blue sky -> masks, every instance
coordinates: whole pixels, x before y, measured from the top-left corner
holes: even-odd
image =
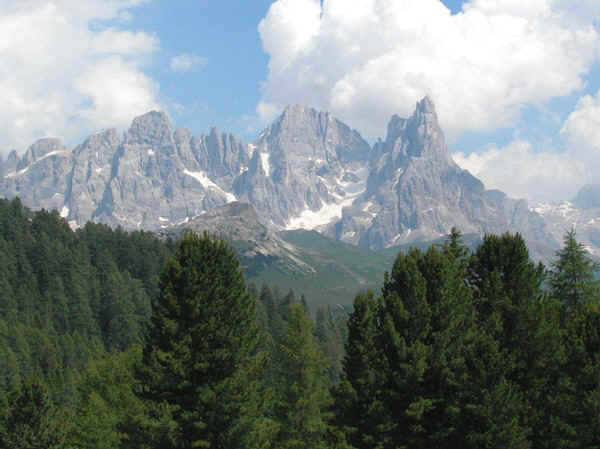
[[[88,134],[109,127],[126,128],[133,117],[151,109],[166,109],[175,124],[199,134],[214,126],[236,133],[249,143],[288,103],[301,103],[332,112],[371,140],[383,135],[390,114],[410,115],[417,100],[427,94],[434,99],[455,160],[481,178],[488,187],[501,188],[513,196],[539,200],[569,199],[583,183],[600,182],[600,96],[600,2],[594,0],[365,0],[187,0],[34,0],[0,3],[0,49],[5,63],[0,72],[0,92],[6,104],[0,113],[1,153],[14,148],[21,152],[39,136],[60,136],[71,147]]]

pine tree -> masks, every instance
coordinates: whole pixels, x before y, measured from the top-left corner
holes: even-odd
[[[173,449],[199,447],[219,449],[268,447],[268,441],[273,427],[269,420],[262,417],[264,405],[260,390],[260,378],[264,356],[256,351],[260,339],[255,314],[255,305],[246,290],[246,285],[234,251],[222,240],[214,239],[206,233],[201,237],[188,232],[181,241],[174,257],[167,265],[161,277],[159,297],[155,303],[148,337],[144,349],[142,362],[137,376],[141,386],[140,396],[157,404],[166,403],[172,411],[172,418],[177,427],[172,444]]]
[[[512,435],[521,438],[501,444],[516,447],[563,447],[556,443],[560,434],[565,432],[564,422],[558,413],[557,401],[562,393],[559,387],[562,378],[561,367],[565,360],[557,305],[547,299],[542,288],[545,277],[545,266],[532,262],[525,242],[519,234],[512,235],[508,233],[500,236],[487,235],[469,262],[470,282],[475,288],[479,323],[484,332],[481,341],[492,339],[487,345],[487,353],[478,352],[486,357],[493,356],[487,363],[488,368],[487,385],[480,386],[485,393],[482,403],[492,397],[490,412],[482,412],[491,418],[496,415],[500,420],[491,423],[497,431],[495,439],[502,435]],[[511,400],[504,403],[492,399],[503,396],[502,390],[509,392],[505,397]],[[513,416],[512,421],[505,419],[502,425],[501,417]],[[509,408],[504,411],[499,406]]]
[[[581,243],[577,242],[575,229],[572,229],[565,234],[563,248],[556,253],[557,259],[552,265],[552,269],[549,280],[551,289],[553,296],[562,301],[569,307],[572,308],[595,297],[598,291],[598,283],[595,279],[595,274],[599,267],[597,263],[593,261]]]
[[[278,374],[277,378],[278,402],[276,414],[280,427],[276,448],[284,449],[323,449],[326,430],[326,417],[324,413],[329,401],[326,383],[324,358],[313,335],[312,321],[301,304],[296,303],[291,305],[286,329],[282,338],[277,363]]]
[[[380,440],[381,429],[380,425],[385,413],[383,399],[381,394],[382,386],[382,355],[379,348],[378,335],[378,308],[377,301],[372,292],[358,294],[354,299],[354,310],[351,314],[348,321],[348,332],[347,351],[343,361],[343,370],[340,381],[333,391],[333,397],[334,401],[332,423],[337,438],[348,442],[351,447],[358,449],[368,449],[376,447]]]

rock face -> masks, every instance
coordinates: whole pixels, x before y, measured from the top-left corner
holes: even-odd
[[[0,165],[0,195],[10,198],[17,196],[30,208],[58,209],[74,228],[90,220],[131,229],[159,230],[199,220],[207,224],[213,210],[236,200],[251,204],[268,230],[311,229],[349,243],[380,249],[420,240],[430,240],[446,234],[454,225],[465,233],[522,232],[536,255],[543,257],[552,253],[559,243],[546,229],[542,217],[524,201],[507,198],[502,192],[486,190],[480,181],[454,163],[448,152],[433,103],[427,97],[419,102],[413,115],[407,119],[395,116],[389,122],[386,139],[371,147],[358,133],[329,114],[299,105],[289,106],[273,124],[261,132],[254,143],[246,145],[234,136],[211,129],[208,134],[196,137],[184,129],[174,129],[165,113],[150,112],[135,119],[122,137],[114,129],[95,134],[70,152],[56,139],[43,139],[33,144],[21,158],[13,151]],[[596,205],[593,194],[582,196],[581,202]],[[243,213],[247,222],[249,212],[237,205],[231,209]],[[227,222],[213,220],[211,227],[228,226]]]
[[[221,134],[214,128],[208,136],[192,137],[187,130],[174,130],[167,116],[160,112],[151,112],[135,119],[127,133],[120,139],[115,129],[93,135],[71,152],[55,139],[43,139],[32,145],[21,159],[11,153],[3,165],[4,174],[0,190],[4,197],[20,196],[25,205],[34,208],[56,209],[75,227],[91,220],[129,229],[157,229],[186,221],[198,214],[235,200],[231,190],[234,177],[247,166],[249,159],[245,145],[231,135]]]
[[[248,168],[235,182],[235,193],[239,199],[252,204],[260,215],[273,225],[280,228],[302,228],[313,229],[325,225],[334,218],[341,215],[341,209],[364,183],[366,176],[365,166],[370,152],[370,147],[357,132],[335,119],[332,115],[298,105],[287,107],[275,123],[261,133],[251,148],[254,152]]]
[[[11,198],[18,195],[25,205],[35,208],[58,209],[65,217],[65,195],[68,189],[69,179],[68,175],[72,164],[72,153],[66,149],[59,139],[41,139],[28,148],[23,157],[19,159],[16,153],[11,153],[5,164],[4,175],[0,189],[5,197]]]
[[[460,168],[454,163],[447,149],[442,131],[439,125],[434,105],[428,97],[419,102],[413,115],[407,120],[394,115],[389,123],[386,140],[375,145],[371,157],[366,191],[349,207],[344,209],[342,219],[328,230],[335,238],[376,249],[380,249],[419,240],[431,240],[447,234],[454,225],[464,233],[499,233],[509,231],[519,231],[529,240],[535,242],[546,237],[543,220],[534,212],[530,211],[525,201],[508,199],[502,192],[485,190],[484,185],[467,171]]]
[[[282,239],[275,233],[262,224],[258,215],[252,206],[246,203],[235,202],[220,206],[198,216],[184,224],[162,230],[161,235],[178,238],[186,231],[193,231],[199,233],[206,231],[219,236],[231,242],[237,250],[242,264],[247,274],[251,276],[268,266],[275,263],[284,271],[291,274],[307,274],[315,271],[312,267],[301,260],[295,247]]]

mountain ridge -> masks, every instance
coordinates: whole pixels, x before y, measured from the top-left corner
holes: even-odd
[[[426,97],[417,103],[413,115],[407,119],[394,115],[388,123],[386,139],[371,146],[354,130],[328,113],[300,105],[291,105],[249,145],[234,136],[214,128],[198,137],[183,128],[175,129],[164,112],[153,111],[135,118],[121,139],[113,128],[91,136],[70,152],[57,139],[43,139],[33,144],[21,158],[12,153],[1,165],[0,194],[8,199],[18,195],[31,208],[58,209],[74,228],[90,220],[131,229],[160,230],[181,225],[218,207],[237,201],[251,203],[262,222],[272,231],[299,229],[315,230],[335,239],[377,250],[421,240],[432,240],[448,233],[453,226],[467,233],[522,232],[538,258],[547,258],[558,245],[539,214],[523,200],[512,200],[500,191],[486,190],[482,182],[455,164],[448,150],[433,102]]]

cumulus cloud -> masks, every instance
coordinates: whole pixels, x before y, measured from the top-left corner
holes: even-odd
[[[22,151],[37,138],[44,136],[56,136],[71,142],[92,131],[109,126],[127,126],[134,116],[159,107],[158,86],[144,71],[144,67],[159,47],[159,41],[155,36],[142,32],[122,29],[115,25],[126,20],[132,9],[144,0],[55,0],[51,2],[43,0],[22,0],[17,2],[0,2],[0,53],[2,60],[0,71],[0,93],[3,103],[0,113],[1,150],[5,152],[13,148]]]
[[[201,66],[205,64],[206,60],[200,56],[191,54],[184,53],[173,57],[170,61],[170,67],[172,71],[179,72],[184,72],[188,71],[195,66]]]
[[[488,188],[498,188],[515,197],[528,198],[532,200],[554,201],[571,199],[585,183],[600,183],[600,105],[600,92],[593,96],[589,95],[581,98],[575,108],[569,115],[561,129],[561,135],[566,148],[562,151],[541,151],[530,142],[524,141],[516,141],[503,148],[491,147],[481,152],[469,154],[456,153],[452,156],[459,165],[482,179]]]
[[[584,87],[584,77],[600,54],[600,34],[594,26],[594,18],[600,14],[597,0],[580,0],[574,8],[572,0],[470,0],[463,5],[463,11],[454,15],[438,0],[361,0],[348,7],[346,0],[276,0],[259,26],[264,49],[270,58],[268,77],[263,86],[262,99],[256,110],[265,120],[289,103],[302,103],[329,110],[360,129],[368,137],[380,136],[391,114],[410,115],[416,101],[425,95],[431,96],[436,103],[443,126],[451,135],[466,130],[483,131],[514,124],[524,105],[541,105],[553,98],[570,94]]]
[[[461,167],[466,169],[483,181],[486,188],[499,189],[514,198],[524,198],[534,201],[555,201],[569,199],[575,196],[581,184],[582,177],[586,170],[583,164],[566,153],[552,152],[537,152],[531,142],[518,140],[502,148],[492,147],[481,153],[466,155],[462,153],[454,153],[453,158]]]

